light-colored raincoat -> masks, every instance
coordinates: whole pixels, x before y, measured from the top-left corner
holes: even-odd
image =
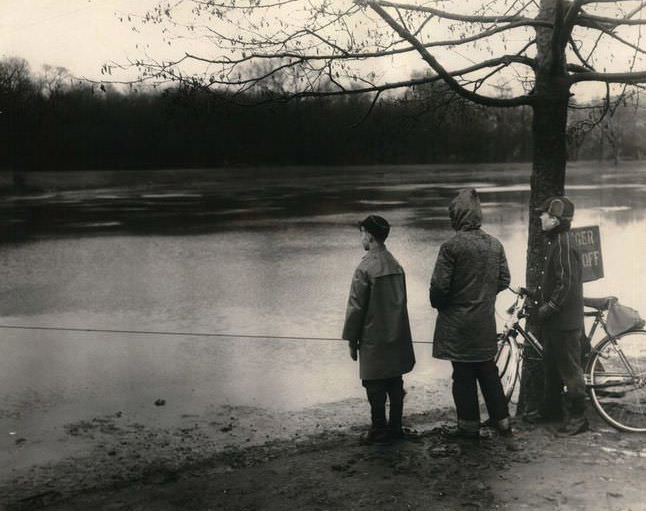
[[[352,343],[358,343],[360,366],[360,379],[365,380],[385,379],[399,376],[411,371],[415,363],[407,306],[405,275],[401,265],[383,245],[370,249],[365,255],[354,273],[346,311],[346,317],[342,337]]]

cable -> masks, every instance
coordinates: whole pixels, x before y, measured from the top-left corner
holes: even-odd
[[[39,326],[9,325],[0,325],[0,329],[31,330],[40,330],[70,332],[101,333],[109,333],[147,335],[181,336],[202,337],[235,338],[260,339],[289,340],[326,341],[345,342],[345,339],[321,337],[283,336],[255,334],[214,333],[159,331],[110,329],[86,328],[53,327]],[[411,341],[415,344],[433,344],[433,341]]]

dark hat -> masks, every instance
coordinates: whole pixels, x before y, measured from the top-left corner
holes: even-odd
[[[365,231],[371,234],[378,240],[383,242],[388,236],[390,229],[389,224],[386,219],[380,216],[376,215],[370,215],[358,223],[359,227],[363,227]]]
[[[541,212],[545,212],[561,220],[572,220],[574,213],[575,206],[567,197],[561,196],[554,196],[546,199],[543,203],[537,210]]]

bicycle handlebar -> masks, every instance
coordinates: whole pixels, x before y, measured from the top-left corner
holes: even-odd
[[[532,297],[533,293],[529,291],[526,287],[520,286],[516,288],[509,286],[508,285],[507,289],[516,295],[517,295],[521,297]]]

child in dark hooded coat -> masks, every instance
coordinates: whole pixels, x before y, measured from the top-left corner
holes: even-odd
[[[495,319],[495,302],[497,294],[510,284],[510,275],[503,246],[498,240],[481,229],[482,216],[479,199],[475,189],[461,190],[449,207],[449,215],[456,234],[441,246],[430,283],[430,299],[432,306],[439,310],[434,334],[433,357],[451,361],[453,366],[453,382],[452,389],[458,420],[456,435],[477,438],[479,434],[480,418],[477,389],[478,382],[483,394],[491,422],[504,434],[511,434],[508,408],[494,360],[497,349],[497,337]]]

